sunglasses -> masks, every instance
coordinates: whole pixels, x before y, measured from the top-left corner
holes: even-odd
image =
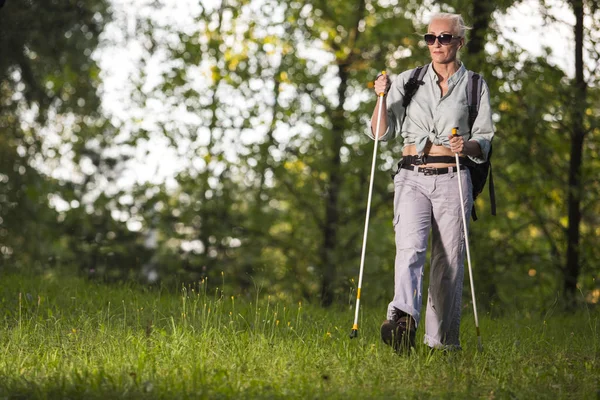
[[[437,36],[433,34],[424,34],[424,39],[427,45],[434,45],[434,44],[436,40],[437,39],[441,45],[449,45],[452,41],[454,39],[458,39],[462,38],[459,36],[455,36],[451,34],[441,34]]]

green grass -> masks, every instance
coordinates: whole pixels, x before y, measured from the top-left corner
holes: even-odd
[[[398,356],[380,341],[378,329],[386,306],[362,305],[359,338],[349,340],[354,314],[351,306],[330,310],[298,303],[288,304],[268,298],[237,298],[205,283],[183,289],[177,294],[128,286],[105,286],[70,277],[48,275],[35,278],[10,275],[2,277],[0,313],[4,316],[0,334],[0,398],[20,399],[39,398],[130,398],[134,399],[217,398],[387,399],[392,398],[445,399],[595,399],[599,398],[598,313],[588,308],[570,316],[556,313],[537,316],[517,312],[496,318],[480,315],[484,351],[478,354],[472,314],[465,310],[461,334],[463,351],[450,354],[429,354],[421,343],[411,356]],[[416,332],[422,338],[422,327]]]

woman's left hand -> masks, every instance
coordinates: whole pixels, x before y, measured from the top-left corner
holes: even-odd
[[[459,136],[449,135],[450,148],[453,153],[457,153],[460,154],[464,151],[465,147],[465,141],[463,137]]]

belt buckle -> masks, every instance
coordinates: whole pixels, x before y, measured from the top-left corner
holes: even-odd
[[[422,170],[425,176],[437,175],[438,173],[437,169],[435,168],[423,168]]]
[[[422,154],[420,155],[415,156],[415,159],[413,163],[415,165],[423,165],[427,164],[426,160],[427,156]]]

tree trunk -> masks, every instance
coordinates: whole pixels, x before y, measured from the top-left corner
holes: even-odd
[[[493,2],[486,0],[485,1],[479,0],[473,0],[473,10],[472,14],[473,18],[473,22],[472,29],[470,33],[470,37],[467,43],[467,51],[470,56],[479,56],[483,57],[486,40],[486,36],[494,6]]]
[[[569,304],[573,304],[577,288],[577,283],[580,272],[579,256],[580,248],[581,197],[582,193],[581,180],[583,146],[585,134],[584,121],[587,88],[583,73],[583,61],[584,9],[582,0],[573,0],[571,4],[576,18],[575,31],[575,100],[573,104],[573,130],[571,134],[571,147],[569,171],[568,214],[568,223],[567,238],[568,242],[566,266],[564,272],[564,295]]]
[[[470,37],[467,43],[467,51],[470,63],[467,67],[472,70],[480,70],[485,57],[485,51],[486,37],[491,21],[492,12],[494,11],[495,5],[490,0],[473,0],[472,5],[473,24],[470,33]],[[495,280],[485,280],[483,285],[479,289],[485,294],[487,299],[493,299],[497,297],[498,293],[497,285]]]
[[[278,78],[282,70],[281,64],[280,67],[276,72],[274,78],[273,98],[275,99],[275,103],[272,108],[272,119],[267,133],[265,142],[259,146],[260,163],[257,168],[257,172],[260,177],[256,195],[256,201],[252,208],[252,212],[253,216],[260,216],[265,203],[263,199],[263,194],[266,188],[266,177],[267,171],[272,167],[269,163],[269,148],[275,145],[275,139],[274,134],[277,124],[277,114],[279,107],[279,94],[282,81]],[[246,292],[252,288],[253,280],[255,272],[255,263],[261,258],[262,246],[252,243],[246,248],[247,256],[244,261],[242,273],[240,277],[240,288],[242,292]],[[260,226],[261,219],[252,217],[250,220],[251,227],[253,232],[261,232],[264,228]]]
[[[334,299],[339,258],[336,254],[339,224],[339,197],[343,181],[343,177],[340,152],[344,142],[344,133],[346,129],[346,122],[344,107],[347,93],[349,74],[354,62],[360,60],[361,51],[356,48],[360,32],[360,21],[364,18],[366,10],[366,0],[357,0],[353,12],[346,44],[346,55],[337,60],[339,71],[340,84],[337,91],[338,105],[332,110],[331,121],[332,126],[330,146],[327,154],[331,157],[329,161],[329,179],[325,196],[325,217],[322,229],[323,235],[323,244],[320,251],[322,277],[321,286],[321,306],[328,307],[333,303]],[[325,15],[334,16],[326,0],[318,3],[320,9],[324,10]],[[336,53],[340,53],[342,48],[335,40],[329,43]]]
[[[343,179],[341,169],[341,160],[340,153],[343,143],[343,137],[345,124],[344,117],[344,106],[346,94],[348,76],[347,65],[341,64],[339,67],[340,84],[338,88],[338,96],[339,102],[332,116],[331,145],[329,152],[331,154],[329,182],[325,198],[326,206],[325,222],[323,228],[323,245],[321,249],[321,259],[323,264],[322,268],[323,274],[321,292],[321,302],[322,306],[327,307],[333,303],[334,297],[334,289],[337,272],[337,259],[335,254],[337,239],[337,232],[339,221],[338,199]]]

